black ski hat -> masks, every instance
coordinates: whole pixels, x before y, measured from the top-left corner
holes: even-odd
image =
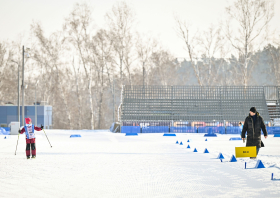
[[[256,113],[256,108],[255,107],[251,107],[250,110],[251,112]]]

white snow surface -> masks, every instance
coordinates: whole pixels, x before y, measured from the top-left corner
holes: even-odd
[[[239,135],[218,135],[218,137],[208,137],[206,142],[204,134],[178,133],[176,137],[164,137],[163,133],[143,134],[136,136],[126,136],[122,134],[103,131],[45,130],[53,147],[51,148],[43,132],[36,132],[37,158],[27,160],[25,154],[25,135],[20,135],[16,156],[15,151],[18,136],[14,135],[4,139],[5,135],[0,136],[0,198],[20,197],[27,198],[61,197],[65,198],[78,197],[185,197],[280,197],[280,139],[269,135],[267,139],[262,138],[265,145],[260,151],[257,159],[261,159],[266,168],[258,169],[254,168],[258,161],[247,158],[237,158],[238,162],[229,162],[230,157],[235,153],[235,147],[246,146],[242,141],[229,141],[230,137],[239,137]],[[225,158],[222,163],[217,157],[221,151]],[[70,138],[70,134],[80,134],[82,138]],[[208,154],[203,153],[205,147],[209,150]],[[174,144],[177,140],[184,145]],[[271,180],[271,173],[274,173],[274,180]],[[186,149],[189,143],[192,149]],[[198,149],[197,153],[193,152],[194,148]],[[244,168],[247,161],[247,169]],[[188,138],[192,141],[187,142]]]

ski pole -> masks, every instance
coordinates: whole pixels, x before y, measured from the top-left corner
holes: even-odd
[[[19,136],[20,132],[18,135],[17,146],[16,144],[15,156],[16,154],[18,144]]]
[[[44,130],[43,128],[44,133],[45,133],[46,137],[47,138],[50,145],[52,148],[52,146]]]

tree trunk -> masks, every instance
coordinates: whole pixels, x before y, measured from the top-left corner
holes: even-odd
[[[88,91],[90,106],[89,104],[90,108],[90,112],[91,122],[90,120],[91,125],[91,129],[94,130],[94,117],[93,106],[92,91],[91,86],[92,88],[92,76],[91,72],[89,72],[88,81],[88,88],[87,86]]]
[[[76,91],[78,106],[78,129],[81,129],[82,128],[81,124],[82,110],[81,102],[81,98],[80,94],[79,89],[78,77],[77,72],[74,65],[74,58],[73,60],[73,66],[75,77]]]
[[[69,125],[69,129],[73,129],[72,127],[71,116],[70,111],[68,105],[67,98],[65,97],[65,93],[62,87],[63,86],[61,82],[59,72],[56,72],[57,74],[59,86],[58,86],[60,90],[60,92],[62,96],[63,101],[65,108],[67,116],[67,118]],[[57,67],[56,65],[56,70],[59,71]]]
[[[104,91],[103,86],[103,79],[104,81],[103,76],[104,68],[102,65],[101,80],[101,86],[100,95],[99,102],[99,106],[98,119],[99,117],[98,122],[98,127],[100,130],[101,126],[102,112],[103,94],[103,89]]]

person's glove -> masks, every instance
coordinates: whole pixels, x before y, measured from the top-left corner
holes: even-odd
[[[44,127],[41,123],[41,130],[45,128]]]
[[[20,135],[21,131],[21,130],[19,129],[18,131]]]

